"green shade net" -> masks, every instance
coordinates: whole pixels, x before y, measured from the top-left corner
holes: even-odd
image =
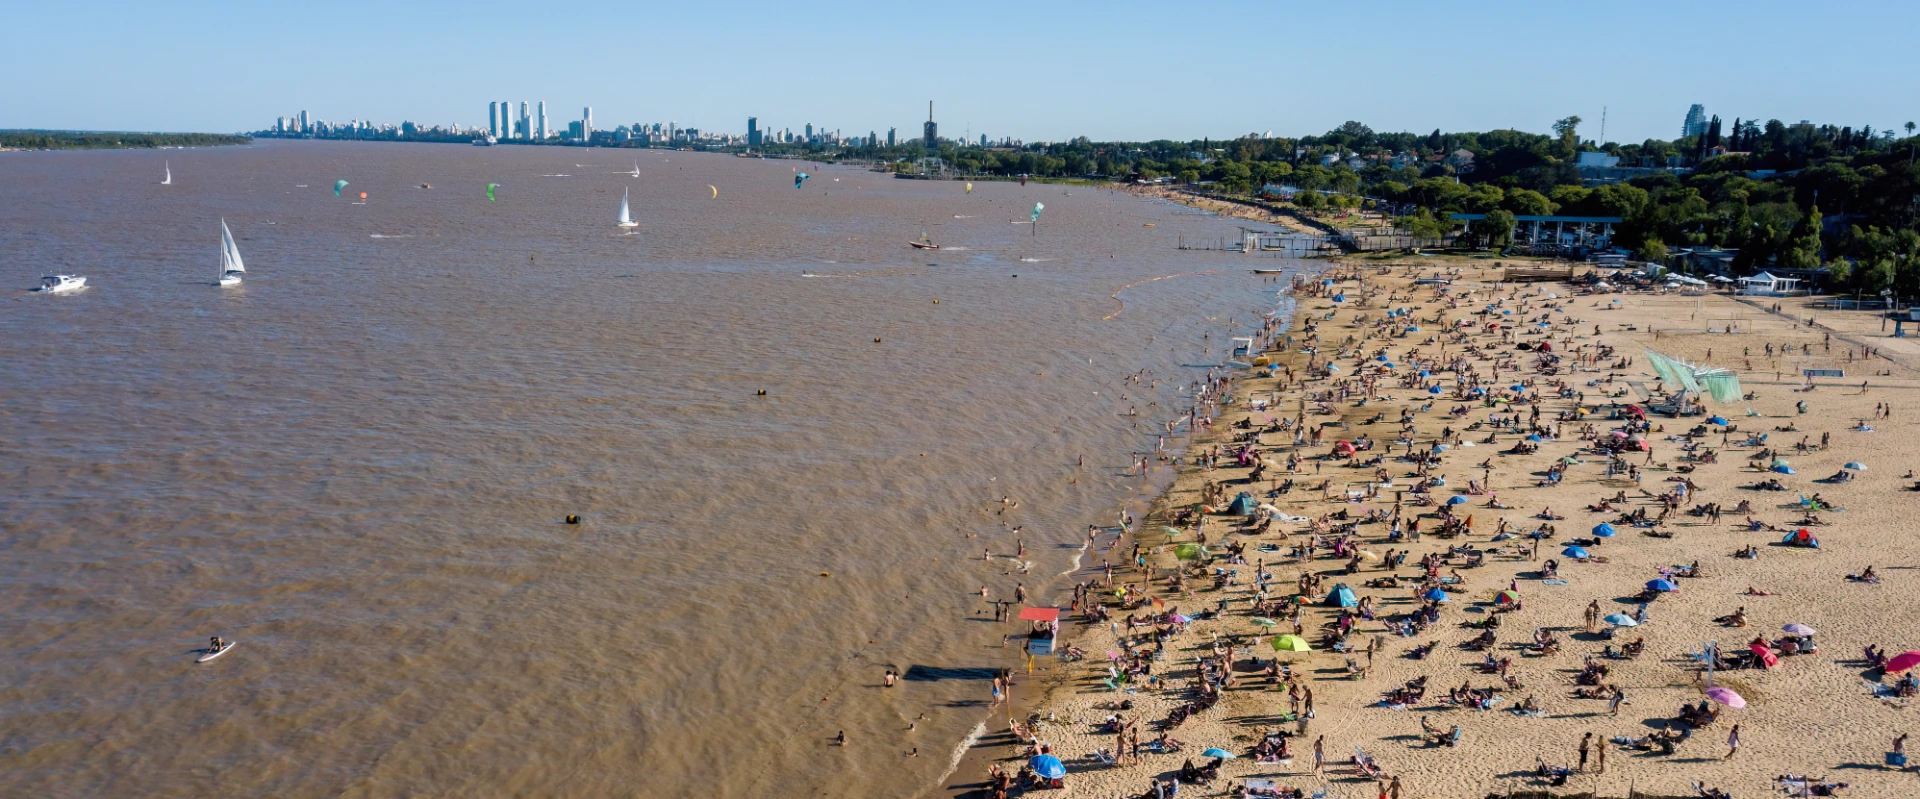
[[[1739,400],[1743,394],[1737,375],[1730,370],[1720,368],[1699,366],[1648,350],[1644,352],[1650,364],[1663,381],[1699,395],[1706,396],[1719,403],[1729,403]]]

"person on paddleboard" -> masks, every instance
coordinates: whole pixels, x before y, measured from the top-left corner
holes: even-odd
[[[216,653],[222,650],[225,646],[225,642],[218,636],[213,636],[210,641],[211,645],[210,652]]]

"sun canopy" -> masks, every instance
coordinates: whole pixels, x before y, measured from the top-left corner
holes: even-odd
[[[1053,607],[1024,607],[1018,616],[1021,620],[1053,622],[1058,620],[1060,616],[1060,609]]]

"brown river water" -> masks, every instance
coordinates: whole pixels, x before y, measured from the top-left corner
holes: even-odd
[[[1127,467],[1183,404],[1177,388],[1223,363],[1226,342],[1275,309],[1278,286],[1246,271],[1288,261],[1175,250],[1176,241],[1236,236],[1230,221],[1098,188],[899,180],[857,169],[683,152],[267,141],[238,149],[0,154],[0,582],[0,796],[910,796],[933,791],[961,741],[988,717],[986,669],[1015,663],[977,593],[1064,586],[1090,524],[1109,525],[1153,490]],[[216,288],[220,218],[231,224],[249,269],[243,287]],[[91,287],[59,297],[25,293],[42,273],[85,274]],[[218,661],[194,663],[212,634],[239,641]],[[613,226],[622,190],[632,190],[633,236]],[[1013,572],[1014,525],[1024,526],[1029,574]],[[1036,200],[1047,205],[1037,233],[1022,221]],[[910,251],[923,226],[943,251]],[[892,690],[877,687],[889,666],[909,677]],[[1149,368],[1157,387],[1122,382]]]

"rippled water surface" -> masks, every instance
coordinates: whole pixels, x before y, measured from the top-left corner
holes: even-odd
[[[901,796],[927,790],[948,766],[947,752],[983,717],[987,686],[955,670],[1010,664],[977,593],[1054,585],[1073,565],[1087,524],[1106,524],[1147,489],[1123,472],[1181,400],[1175,388],[1221,363],[1224,339],[1274,307],[1276,286],[1247,274],[1256,257],[1176,251],[1176,241],[1236,236],[1228,222],[1094,188],[906,181],[856,169],[678,152],[265,141],[249,148],[0,155],[0,542],[0,794],[59,796]],[[220,218],[231,224],[250,270],[243,288],[215,288]],[[63,297],[18,293],[51,271],[86,275],[91,288]],[[216,633],[240,642],[220,660],[196,666],[194,652]],[[1031,574],[981,551],[1010,552],[1022,524]],[[628,236],[612,225],[623,188],[641,225]],[[875,687],[887,667],[948,677]],[[904,246],[922,230],[949,249],[925,254]],[[1144,368],[1162,381],[1153,389],[1121,382]],[[1037,235],[1023,221],[1035,201],[1047,204]],[[825,746],[843,728],[857,745]]]

